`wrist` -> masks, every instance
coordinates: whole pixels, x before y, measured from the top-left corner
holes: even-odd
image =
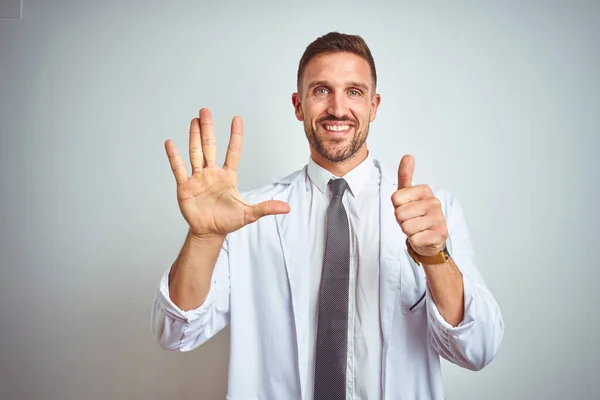
[[[407,238],[406,244],[407,250],[410,256],[415,262],[418,265],[437,265],[444,264],[448,263],[451,257],[448,251],[446,245],[438,252],[432,255],[423,255],[416,252],[412,247]]]
[[[220,247],[223,243],[227,235],[217,234],[196,234],[190,229],[188,232],[187,240],[192,244],[196,246],[204,247],[209,246],[214,246],[218,245]]]

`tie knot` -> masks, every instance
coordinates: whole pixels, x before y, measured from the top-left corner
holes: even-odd
[[[347,182],[342,178],[340,179],[333,179],[329,182],[333,197],[339,196],[341,197],[344,193],[348,186]]]

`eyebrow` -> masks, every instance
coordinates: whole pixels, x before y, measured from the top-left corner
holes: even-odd
[[[346,86],[349,87],[356,87],[363,90],[364,91],[369,91],[369,87],[365,84],[357,81],[349,81],[351,82],[346,82]],[[324,80],[321,80],[312,82],[308,85],[308,89],[311,89],[317,86],[329,86],[328,82]]]

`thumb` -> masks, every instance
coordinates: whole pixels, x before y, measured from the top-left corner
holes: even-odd
[[[413,176],[415,161],[413,156],[409,154],[403,156],[400,163],[398,171],[398,190],[405,188],[411,187],[412,185]]]
[[[289,213],[290,209],[289,205],[285,202],[276,200],[269,200],[251,206],[251,221],[248,222],[254,222],[260,218],[268,215],[283,214]]]

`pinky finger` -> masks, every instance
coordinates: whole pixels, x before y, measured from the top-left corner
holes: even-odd
[[[173,141],[170,139],[165,142],[165,148],[169,161],[172,170],[177,184],[178,186],[182,184],[188,180],[187,168],[185,164],[181,158]]]

